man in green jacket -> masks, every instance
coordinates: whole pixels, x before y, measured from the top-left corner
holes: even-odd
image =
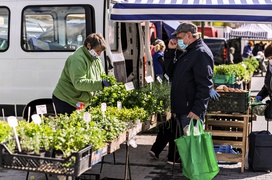
[[[101,75],[105,73],[99,56],[106,48],[106,44],[105,40],[101,34],[92,33],[84,41],[84,45],[79,47],[74,53],[70,55],[66,61],[59,80],[53,92],[53,101],[55,105],[58,114],[70,114],[77,109],[77,103],[81,102],[84,103],[84,109],[88,106],[92,97],[96,91],[102,90],[104,86],[111,86],[107,81],[102,80]]]

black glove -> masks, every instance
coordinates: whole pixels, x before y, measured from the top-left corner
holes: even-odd
[[[102,81],[102,86],[104,87],[108,87],[112,86],[111,83],[107,82],[109,81],[103,80]]]

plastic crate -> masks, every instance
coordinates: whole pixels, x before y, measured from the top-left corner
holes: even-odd
[[[250,99],[250,93],[248,92],[218,92],[220,95],[219,99],[217,100],[210,99],[208,106],[208,112],[215,111],[220,111],[226,113],[244,113],[248,110]]]
[[[214,144],[214,149],[215,153],[219,153],[219,154],[223,153],[232,154],[238,154],[237,152],[233,150],[231,145],[220,145]],[[232,162],[222,161],[218,161],[218,164],[237,164],[237,162]]]
[[[12,153],[9,151],[5,144],[1,143],[0,146],[0,167],[10,169],[38,172],[49,174],[53,174],[70,176],[79,177],[83,173],[91,168],[91,163],[92,147],[91,145],[79,151],[64,159],[61,159],[49,157],[43,157],[39,156],[22,154]]]
[[[235,78],[234,74],[230,75],[218,75],[214,74],[212,80],[213,78],[213,83],[216,84],[234,84],[235,82]]]
[[[232,154],[236,154],[238,153],[233,150],[231,145],[220,145],[214,144],[214,149],[215,153],[225,153]]]

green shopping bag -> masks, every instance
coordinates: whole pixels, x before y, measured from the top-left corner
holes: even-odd
[[[180,156],[183,164],[182,172],[184,176],[185,176],[191,180],[210,180],[214,178],[218,173],[219,169],[214,149],[212,140],[212,136],[210,132],[204,132],[201,122],[198,119],[197,124],[198,128],[199,126],[200,135],[194,135],[194,128],[193,119],[191,119],[190,124],[190,136],[182,136],[175,140],[178,150]]]

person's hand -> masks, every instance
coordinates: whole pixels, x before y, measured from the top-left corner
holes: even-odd
[[[104,87],[108,87],[112,86],[111,83],[105,80],[102,80],[102,86]]]
[[[255,105],[262,104],[262,97],[261,96],[257,96],[254,98],[254,102],[253,100],[252,105]]]
[[[221,95],[216,92],[218,91],[216,91],[212,88],[210,91],[210,97],[214,100],[218,100],[220,96]]]
[[[170,39],[168,44],[168,48],[171,49],[176,49],[177,47],[177,39]]]
[[[190,112],[187,116],[187,118],[192,118],[196,120],[199,120],[199,116],[198,116],[192,112]]]
[[[261,96],[257,96],[256,95],[255,100],[258,102],[262,101],[262,97]]]

